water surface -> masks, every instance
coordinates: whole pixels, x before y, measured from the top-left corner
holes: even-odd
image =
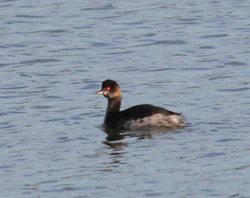
[[[110,1],[21,1],[2,0],[0,4],[0,79],[0,127],[1,131],[0,136],[0,188],[2,197],[127,197],[250,197],[250,135],[250,115],[249,111],[250,103],[250,42],[249,38],[250,26],[250,4],[249,0],[207,1],[143,1],[139,2],[129,1],[124,2]],[[178,131],[155,133],[126,133],[118,137],[109,137],[100,127],[105,113],[106,101],[103,97],[95,95],[95,91],[100,89],[101,82],[108,78],[117,80],[123,88],[123,109],[139,103],[153,103],[184,114],[188,123],[187,127]]]

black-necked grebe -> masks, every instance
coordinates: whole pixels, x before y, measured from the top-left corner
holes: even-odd
[[[102,89],[96,93],[105,96],[108,100],[108,104],[104,121],[104,126],[121,129],[138,129],[152,127],[180,128],[185,125],[183,116],[181,114],[170,111],[160,107],[148,104],[137,105],[122,111],[120,109],[122,98],[122,93],[119,85],[115,81],[111,80],[105,80],[102,84]]]

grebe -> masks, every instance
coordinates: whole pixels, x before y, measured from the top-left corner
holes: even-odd
[[[96,93],[102,95],[108,99],[108,103],[105,117],[103,125],[106,127],[121,129],[128,129],[132,130],[137,129],[143,129],[159,127],[170,128],[180,128],[185,126],[184,118],[181,114],[164,109],[164,108],[148,104],[143,104],[134,106],[129,108],[125,110],[120,111],[121,104],[122,100],[122,93],[120,87],[117,82],[110,79],[103,81],[101,90]]]

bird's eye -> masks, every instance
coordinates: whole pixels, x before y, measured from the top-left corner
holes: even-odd
[[[106,87],[106,90],[109,91],[112,89],[110,87]]]

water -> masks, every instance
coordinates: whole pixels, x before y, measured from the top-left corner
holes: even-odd
[[[249,111],[250,103],[250,22],[250,0],[206,1],[124,1],[50,1],[21,1],[1,0],[0,5],[0,79],[0,118],[0,187],[1,197],[122,197],[250,197],[250,135],[250,115]],[[115,138],[107,137],[100,127],[105,113],[106,101],[103,97],[95,95],[95,91],[100,89],[101,82],[108,78],[116,80],[121,84],[124,94],[123,108],[142,103],[153,103],[184,114],[189,125],[184,129],[172,132],[150,133],[127,133]]]

